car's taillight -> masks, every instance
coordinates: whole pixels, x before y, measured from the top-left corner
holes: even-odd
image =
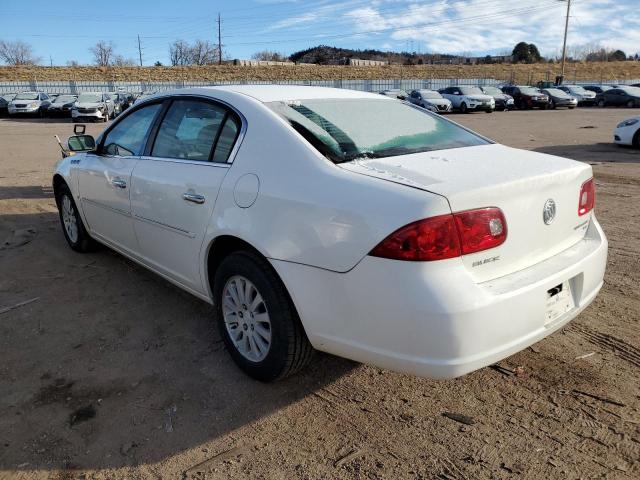
[[[409,261],[427,261],[440,260],[457,257],[461,255],[474,253],[499,246],[505,241],[507,234],[507,227],[505,217],[499,208],[491,207],[432,217],[411,223],[395,231],[379,244],[370,252],[370,256]]]
[[[592,210],[595,206],[595,183],[593,177],[582,184],[580,191],[578,210],[579,216],[585,215]]]
[[[502,244],[506,240],[507,234],[507,227],[505,218],[502,211],[499,208],[492,207],[465,211],[454,214],[462,248],[462,254],[470,254],[496,247]]]
[[[449,214],[429,218],[411,223],[395,231],[373,249],[369,254],[373,256],[392,259],[412,261],[426,261],[439,260],[456,257],[461,255],[460,243],[453,216]]]

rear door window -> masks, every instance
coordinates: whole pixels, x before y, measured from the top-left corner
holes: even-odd
[[[205,101],[190,99],[174,100],[161,123],[150,156],[200,161],[226,162],[236,140],[239,130],[239,120],[224,106]]]

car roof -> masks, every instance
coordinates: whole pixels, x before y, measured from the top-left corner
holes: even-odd
[[[374,98],[378,100],[382,97],[378,94],[352,90],[326,87],[279,85],[229,85],[227,86],[204,87],[195,89],[190,89],[191,91],[198,90],[205,94],[215,91],[227,91],[252,97],[262,102],[267,102],[293,100],[326,99],[367,98]]]

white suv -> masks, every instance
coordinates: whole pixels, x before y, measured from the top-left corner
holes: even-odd
[[[106,122],[115,116],[114,109],[114,103],[109,94],[98,92],[84,92],[79,95],[77,100],[72,109],[72,118],[75,123],[84,119],[99,120]]]

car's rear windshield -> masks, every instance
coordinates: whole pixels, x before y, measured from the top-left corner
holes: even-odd
[[[540,95],[541,93],[540,91],[532,87],[520,87],[520,92],[526,95]]]
[[[586,93],[587,91],[581,86],[576,85],[572,85],[568,87],[571,91],[578,93]]]
[[[487,140],[449,121],[404,103],[382,99],[361,99],[321,99],[266,103],[270,108],[281,116],[302,136],[321,153],[334,162],[339,163],[350,161],[359,158],[381,158],[437,150],[487,144]]]
[[[636,96],[640,96],[640,87],[626,86],[621,86],[620,89],[624,91],[630,95]]]
[[[13,99],[16,100],[36,100],[40,97],[38,93],[20,93]]]

